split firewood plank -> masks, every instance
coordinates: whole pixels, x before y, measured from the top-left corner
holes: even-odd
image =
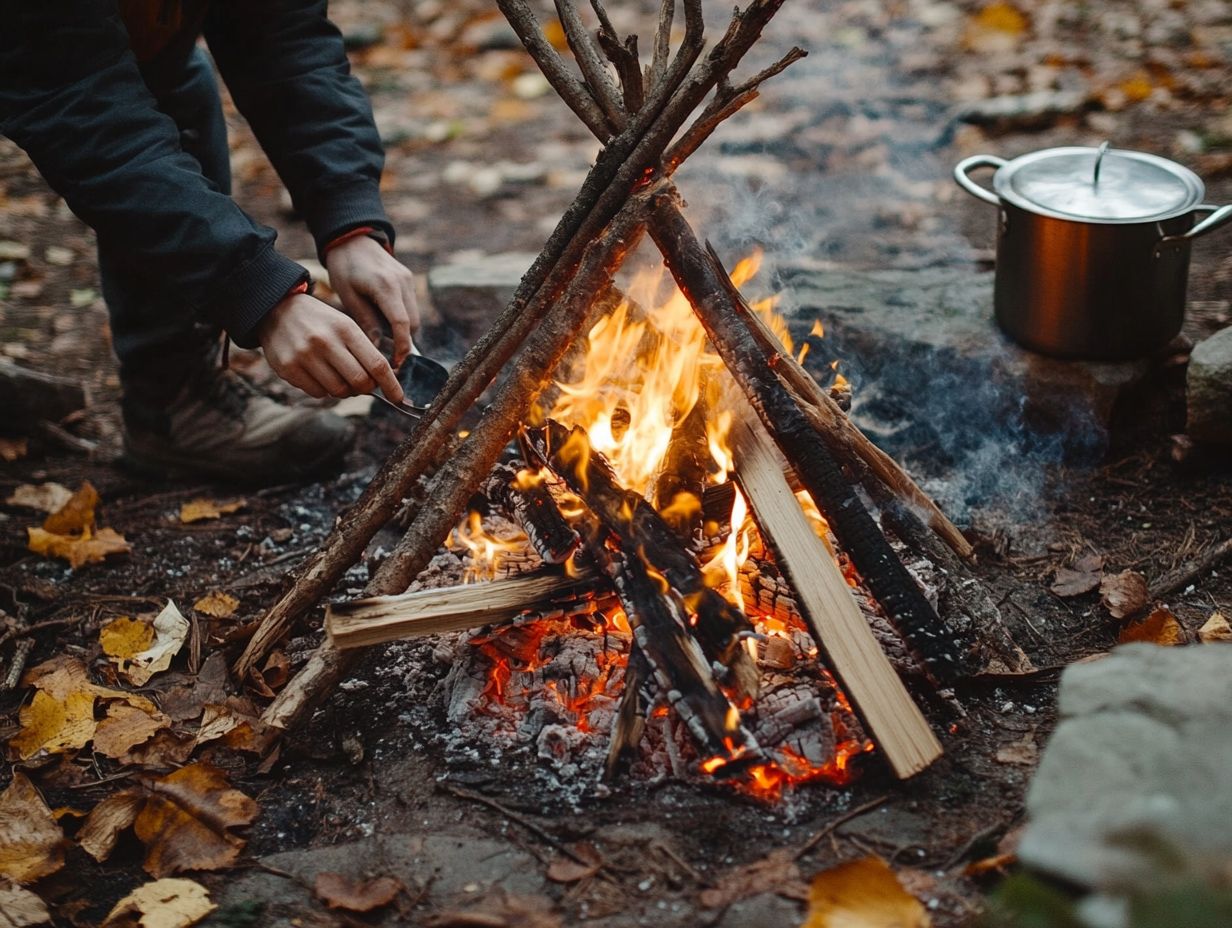
[[[764,540],[774,549],[777,562],[797,592],[798,604],[817,645],[897,777],[906,778],[922,771],[941,755],[942,747],[879,646],[853,598],[845,577],[823,542],[815,534],[785,478],[773,444],[753,412],[742,400],[743,411],[734,424],[732,435],[737,478],[746,495]]]
[[[538,572],[511,579],[416,591],[399,595],[370,597],[329,605],[326,610],[325,630],[334,647],[342,650],[373,645],[399,639],[473,629],[486,625],[509,622],[524,614],[553,610],[568,611],[594,601],[597,576],[592,570],[582,570],[573,578],[558,572]]]

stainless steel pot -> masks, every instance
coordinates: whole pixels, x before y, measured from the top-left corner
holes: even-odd
[[[1146,153],[1109,149],[1106,142],[1098,148],[1070,147],[1041,150],[1009,161],[989,154],[966,158],[953,169],[956,182],[975,197],[999,207],[994,300],[996,320],[1008,335],[1028,348],[1056,357],[1114,360],[1142,357],[1167,344],[1180,330],[1183,319],[1191,241],[1232,220],[1232,206],[1202,205],[1204,186],[1195,174],[1177,163]],[[995,168],[992,192],[976,184],[969,175],[975,168]]]

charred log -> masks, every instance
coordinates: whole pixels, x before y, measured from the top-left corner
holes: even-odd
[[[545,563],[555,565],[564,563],[579,547],[581,539],[561,513],[545,481],[537,474],[508,465],[502,465],[495,470],[483,488],[483,492],[492,502],[505,509],[523,529],[532,547]]]
[[[662,466],[653,486],[651,497],[654,506],[682,540],[696,549],[702,542],[703,517],[702,502],[707,476],[707,463],[709,459],[706,430],[706,403],[700,398],[690,412],[674,426]]]

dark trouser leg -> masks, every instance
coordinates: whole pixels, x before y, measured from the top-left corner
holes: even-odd
[[[109,310],[113,344],[118,359],[125,396],[125,415],[133,416],[170,401],[205,360],[211,357],[219,338],[219,330],[197,318],[186,303],[154,281],[135,273],[104,246],[99,247],[99,263],[103,294]],[[182,148],[200,163],[203,175],[215,188],[230,194],[231,183],[226,128],[216,81],[209,60],[199,48],[190,55],[178,79],[166,88],[152,87],[160,107],[179,127]]]

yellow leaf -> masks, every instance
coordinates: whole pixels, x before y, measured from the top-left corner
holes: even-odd
[[[1173,646],[1185,643],[1185,634],[1176,617],[1165,608],[1158,608],[1144,619],[1124,627],[1117,638],[1120,643],[1142,642],[1164,646]]]
[[[51,534],[66,535],[93,529],[95,524],[95,509],[100,499],[98,492],[87,480],[63,505],[46,518],[42,528]]]
[[[53,754],[79,750],[93,738],[97,724],[94,719],[95,694],[88,691],[75,691],[58,698],[39,689],[29,704],[22,707],[19,713],[20,731],[9,741],[21,760],[25,760],[41,752]]]
[[[1012,35],[1020,35],[1028,29],[1028,22],[1024,14],[1013,5],[1005,2],[993,2],[982,9],[974,16],[972,21],[974,25],[982,29],[1006,33]]]
[[[218,519],[223,515],[233,513],[245,507],[247,501],[242,499],[225,502],[221,502],[203,498],[199,498],[182,504],[180,512],[180,521],[185,524],[205,520]]]
[[[15,771],[11,784],[0,796],[0,874],[18,883],[33,882],[59,870],[64,864],[64,836],[43,799],[24,774]]]
[[[167,669],[187,638],[191,626],[170,599],[164,608],[153,621],[154,640],[150,646],[127,659],[115,661],[120,671],[135,686],[144,686],[153,675]]]
[[[0,928],[32,928],[30,927],[50,923],[50,914],[41,899],[33,893],[18,886],[0,885]]]
[[[1211,643],[1221,641],[1232,641],[1232,626],[1220,612],[1215,611],[1198,631],[1199,640],[1203,643]]]
[[[102,924],[102,928],[190,928],[217,907],[209,901],[208,891],[197,882],[185,879],[170,878],[157,880],[137,888],[117,903]]]
[[[118,617],[100,629],[99,639],[103,652],[109,657],[126,661],[150,647],[156,638],[152,624],[145,620],[126,617]]]
[[[1150,75],[1143,71],[1139,71],[1120,84],[1120,88],[1129,102],[1140,102],[1150,97],[1154,89]]]
[[[928,928],[931,924],[924,906],[904,889],[889,866],[878,857],[866,857],[821,872],[812,880],[808,918],[802,928]]]
[[[239,599],[227,592],[215,591],[194,602],[193,609],[203,614],[216,618],[227,618],[233,615],[240,603]]]
[[[59,558],[68,561],[73,570],[89,563],[100,563],[110,554],[128,553],[131,549],[122,535],[107,527],[95,533],[88,528],[80,535],[63,535],[50,532],[42,528],[28,527],[28,547],[33,553]]]
[[[231,788],[221,771],[206,763],[195,763],[158,778],[144,780],[142,784],[147,797],[134,825],[136,834],[147,846],[145,870],[157,878],[187,870],[212,870],[226,868],[233,864],[246,842],[229,829],[250,824],[258,813],[259,807],[255,801],[238,790]]]

